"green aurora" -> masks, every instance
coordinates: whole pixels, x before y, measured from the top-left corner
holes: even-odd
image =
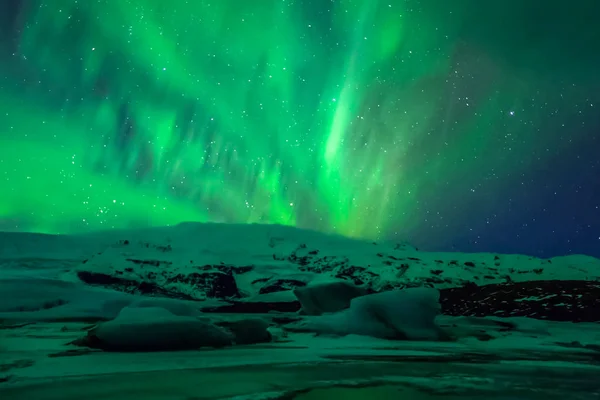
[[[565,123],[551,111],[564,104],[577,104],[584,113],[592,112],[578,88],[591,82],[597,55],[583,54],[572,40],[556,40],[569,34],[584,35],[577,26],[590,10],[570,13],[548,4],[546,14],[518,1],[499,2],[412,0],[251,0],[98,0],[54,0],[50,2],[23,1],[3,22],[2,52],[0,102],[0,171],[4,188],[0,201],[1,229],[59,233],[199,221],[280,223],[372,239],[407,233],[427,221],[429,210],[446,210],[445,219],[462,218],[456,207],[429,207],[433,204],[458,203],[483,185],[492,185],[500,192],[531,168],[545,168],[566,145],[557,132],[548,127]],[[548,33],[554,17],[566,22]],[[493,207],[494,196],[483,200]]]

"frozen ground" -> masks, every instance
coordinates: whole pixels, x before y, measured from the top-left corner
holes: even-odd
[[[588,399],[600,397],[600,289],[600,260],[583,256],[560,257],[547,260],[518,255],[421,252],[406,244],[364,242],[286,227],[261,225],[184,224],[174,227],[73,236],[0,233],[0,397],[14,399],[122,399],[327,398],[428,399],[433,398],[512,399]],[[351,334],[381,321],[382,326],[367,330],[375,336],[399,338],[409,332],[429,328],[430,299],[393,297],[372,311],[375,293],[425,286],[438,293],[442,315],[435,317],[436,340],[421,341],[391,340]],[[168,346],[183,334],[175,326],[205,335],[203,323],[228,332],[233,342],[216,348],[185,341],[183,351],[151,351],[155,345]],[[131,353],[131,345],[145,340],[150,349]],[[336,333],[313,328],[336,322]],[[294,290],[310,294],[300,304]],[[261,336],[261,323],[268,327],[268,341]],[[353,313],[359,303],[368,305]],[[90,335],[101,342],[90,342]]]

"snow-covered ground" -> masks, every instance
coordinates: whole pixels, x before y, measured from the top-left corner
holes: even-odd
[[[600,260],[583,255],[541,259],[520,255],[443,253],[422,252],[405,243],[374,243],[276,225],[186,224],[171,227],[65,236],[0,232],[0,397],[14,399],[136,398],[157,399],[276,398],[398,398],[399,393],[411,399],[448,398],[554,399],[600,399]],[[428,341],[405,341],[415,333]],[[168,351],[172,345],[183,351]]]

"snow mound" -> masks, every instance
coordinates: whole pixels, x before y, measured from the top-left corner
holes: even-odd
[[[312,332],[319,334],[346,335],[360,335],[386,339],[419,340],[438,340],[445,337],[434,321],[440,312],[439,295],[437,290],[429,288],[410,288],[402,290],[396,290],[357,297],[352,300],[348,309],[334,313],[306,318],[302,321],[285,326],[291,331]]]

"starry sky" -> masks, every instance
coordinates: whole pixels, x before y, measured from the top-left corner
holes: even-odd
[[[0,230],[68,233],[197,221],[278,223],[374,240],[406,240],[428,250],[517,252],[545,256],[575,252],[600,256],[600,31],[596,19],[600,10],[597,0],[527,2],[520,0],[491,1],[469,0],[51,0],[3,0],[0,27]]]

